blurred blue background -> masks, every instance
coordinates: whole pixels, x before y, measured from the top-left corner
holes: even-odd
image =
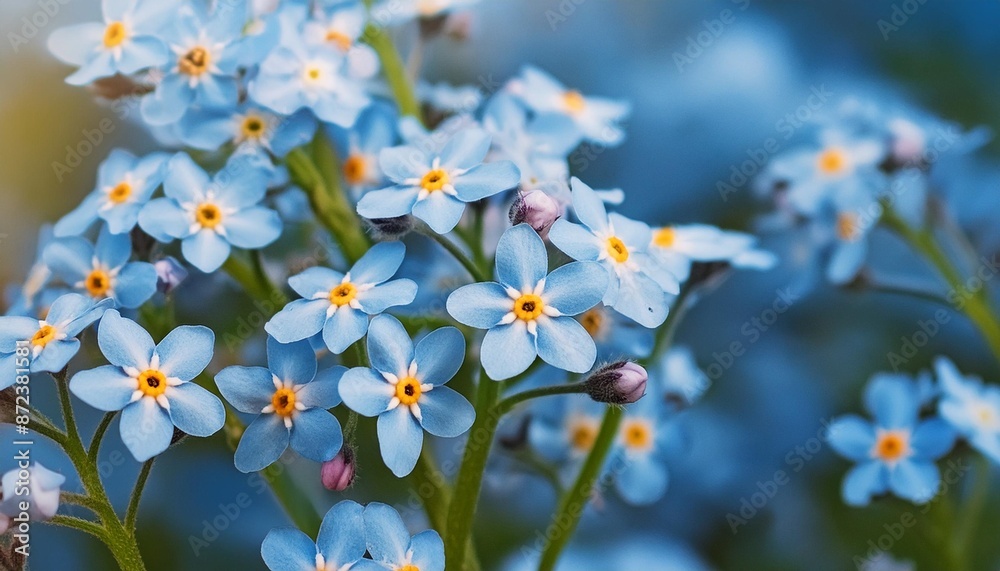
[[[426,54],[427,79],[495,89],[526,63],[536,64],[582,92],[628,99],[634,106],[626,143],[615,149],[583,148],[573,164],[575,173],[596,188],[621,187],[628,193],[623,212],[651,223],[703,221],[731,228],[749,228],[760,209],[746,184],[724,200],[716,187],[770,137],[789,147],[778,122],[818,93],[828,94],[830,108],[852,95],[875,96],[914,105],[967,126],[1000,126],[1000,69],[996,65],[1000,4],[995,2],[735,1],[484,0],[474,11],[472,38],[464,44],[441,39]],[[797,290],[795,270],[787,264],[765,274],[739,273],[697,306],[680,329],[679,342],[691,346],[703,367],[718,364],[707,398],[683,417],[690,447],[672,463],[670,491],[657,505],[639,510],[604,501],[602,518],[587,518],[575,543],[613,553],[628,539],[664,545],[663,565],[645,568],[788,569],[843,570],[910,507],[890,502],[865,510],[846,509],[839,499],[840,480],[847,466],[818,437],[826,419],[860,408],[860,388],[872,372],[891,369],[887,357],[937,308],[924,304],[830,289]],[[20,282],[32,261],[38,226],[67,212],[92,188],[98,162],[116,145],[141,153],[156,147],[140,126],[96,102],[91,92],[62,83],[68,70],[45,52],[45,37],[57,27],[97,17],[97,1],[5,0],[0,7],[5,44],[0,50],[0,193],[0,283]],[[264,568],[257,551],[268,529],[289,523],[258,477],[238,474],[218,437],[165,454],[157,463],[140,514],[140,544],[152,569]],[[516,487],[500,478],[489,481],[479,522],[490,541],[481,548],[496,565],[546,525],[553,499],[543,486]],[[944,193],[985,254],[995,252],[1000,238],[987,214],[997,211],[996,143],[953,166]],[[45,527],[34,531],[33,569],[111,569],[115,564],[102,545],[76,533]],[[966,371],[994,377],[998,371],[968,323],[956,316],[904,367],[916,372],[938,354],[948,354]],[[405,507],[405,487],[388,478],[372,447],[362,451],[360,483],[348,495],[362,500],[394,498]],[[138,469],[113,430],[102,455],[109,484],[122,504]],[[107,117],[114,129],[60,181],[52,165]],[[319,487],[318,467],[300,459],[288,466],[319,504],[329,505],[342,498]],[[919,514],[920,532],[905,536],[893,549],[904,559],[921,559],[934,523]],[[761,317],[788,287],[796,300],[766,331],[745,325]],[[238,308],[190,305],[188,320],[216,324],[241,313]],[[980,529],[974,561],[995,563],[996,522]],[[744,500],[771,488],[766,504],[733,531],[726,514],[739,514]],[[69,473],[69,463],[39,444],[35,455],[47,466]],[[26,24],[49,3],[60,7],[30,39]],[[764,244],[788,257],[796,251],[788,237],[772,237]],[[741,342],[747,351],[737,358],[727,353],[732,342]],[[96,412],[79,407],[88,426],[96,425]],[[779,469],[789,474],[787,483],[771,486]],[[903,257],[894,263],[917,266],[920,261]],[[25,36],[26,43],[11,42],[11,33]],[[407,511],[418,527],[417,510]]]

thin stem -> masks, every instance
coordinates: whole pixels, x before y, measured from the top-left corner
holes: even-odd
[[[443,535],[447,527],[449,506],[452,500],[452,491],[443,474],[437,469],[435,461],[425,442],[417,465],[411,475],[413,493],[417,494],[433,528]],[[466,553],[464,571],[479,571],[480,565],[470,536]]]
[[[30,429],[61,445],[65,445],[67,435],[62,431],[57,428],[47,424],[39,422],[34,422],[35,418],[31,418],[33,422],[29,425]]]
[[[517,405],[528,400],[548,396],[566,394],[576,394],[585,392],[586,388],[586,382],[573,383],[541,387],[525,391],[515,394],[500,401],[494,409],[494,414],[501,416],[505,415]]]
[[[96,523],[81,518],[60,514],[58,514],[49,520],[49,523],[79,530],[94,536],[104,542],[109,541],[104,527]]]
[[[434,240],[453,256],[466,270],[475,281],[480,282],[484,282],[491,281],[489,276],[457,245],[446,237],[428,229],[422,233]]]
[[[96,464],[98,457],[100,448],[103,438],[118,412],[108,412],[103,417],[95,431],[88,449],[88,461],[92,464]]]
[[[951,308],[954,307],[946,299],[933,292],[923,290],[918,288],[901,285],[894,285],[874,282],[865,286],[865,290],[877,293],[896,295],[904,296],[931,302]]]
[[[367,25],[362,39],[371,46],[379,56],[383,73],[388,84],[399,107],[401,115],[406,115],[421,119],[420,104],[414,88],[413,83],[407,73],[406,66],[387,30],[380,25],[378,14],[369,13],[371,22]],[[366,5],[371,11],[372,0],[365,0]]]
[[[143,491],[148,479],[155,458],[144,462],[138,476],[137,481],[130,498],[125,517],[125,527],[130,530],[134,528]]]
[[[254,275],[263,290],[267,292],[269,300],[274,301],[275,305],[282,306],[286,305],[289,301],[287,297],[271,280],[264,269],[263,262],[263,258],[260,250],[253,250],[249,252],[250,258],[250,264]]]
[[[957,546],[957,551],[961,553],[969,553],[972,548],[975,534],[989,495],[990,485],[990,466],[988,460],[980,454],[974,454],[972,459],[974,471],[973,476],[973,487],[962,507],[961,522],[956,532],[955,542]]]
[[[281,300],[272,300],[271,297],[272,292],[259,282],[252,267],[234,255],[231,255],[222,266],[223,270],[241,286],[246,292],[251,297],[256,300],[272,302]]]
[[[97,514],[101,508],[100,504],[88,495],[69,492],[61,492],[60,497],[61,501],[66,504],[70,504],[80,506],[88,509]]]
[[[83,448],[75,418],[70,395],[68,389],[67,374],[67,370],[63,368],[62,372],[51,374],[57,386],[61,409],[65,425],[65,430],[68,442],[80,444],[81,448]]]

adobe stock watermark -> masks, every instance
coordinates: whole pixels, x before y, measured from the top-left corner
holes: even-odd
[[[712,353],[713,362],[704,368],[706,375],[713,381],[717,380],[728,370],[732,367],[739,358],[746,354],[749,348],[760,340],[766,332],[770,330],[784,313],[785,313],[801,298],[801,294],[792,292],[791,287],[787,287],[776,290],[774,300],[759,313],[749,318],[741,325],[740,332],[743,338],[731,341],[724,351]]]
[[[559,0],[557,4],[552,8],[547,9],[544,14],[546,20],[552,31],[556,31],[559,26],[565,22],[576,13],[577,8],[588,0]]]
[[[904,0],[901,2],[892,4],[891,11],[888,18],[879,19],[876,23],[884,41],[888,41],[890,34],[898,31],[909,22],[910,18],[917,13],[922,6],[926,4],[927,0]]]
[[[706,50],[712,47],[716,42],[737,19],[737,13],[745,11],[750,5],[751,0],[729,0],[736,6],[736,10],[727,8],[720,11],[717,17],[702,21],[702,29],[694,34],[687,36],[684,50],[674,51],[672,57],[679,73],[683,73],[686,67],[690,65],[704,54]]]
[[[54,17],[58,15],[64,5],[69,4],[71,0],[36,0],[37,9],[30,14],[23,17],[18,22],[8,21],[17,28],[7,33],[7,38],[12,50],[16,55],[20,50],[21,46],[28,44],[37,37],[41,31],[49,25]]]

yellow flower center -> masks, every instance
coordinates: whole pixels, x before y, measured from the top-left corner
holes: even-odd
[[[582,112],[586,106],[586,102],[585,99],[579,91],[573,90],[568,90],[563,95],[563,103],[567,111],[572,114],[576,114]]]
[[[823,173],[829,175],[839,174],[847,168],[848,160],[846,155],[842,150],[835,148],[831,148],[821,152],[817,160],[819,170]]]
[[[607,239],[607,251],[611,258],[620,263],[626,262],[629,258],[629,251],[622,240],[617,237],[613,236]]]
[[[339,306],[347,305],[357,296],[357,289],[351,282],[345,282],[331,289],[329,295],[329,299],[332,304]]]
[[[894,462],[908,455],[910,450],[909,445],[909,434],[903,431],[885,431],[878,435],[873,452],[874,456],[886,462]]]
[[[331,29],[327,31],[325,38],[326,41],[334,44],[343,51],[348,51],[352,45],[352,39],[348,36],[339,31]]]
[[[595,339],[599,337],[603,326],[605,317],[601,309],[594,308],[584,313],[580,318],[580,322],[588,333]]]
[[[598,431],[594,423],[585,421],[576,421],[570,428],[570,442],[573,448],[581,452],[589,451],[593,446],[596,440]]]
[[[410,564],[406,565],[398,568],[397,571],[422,571],[417,566]]]
[[[836,230],[838,238],[845,241],[853,241],[858,239],[860,235],[860,227],[857,215],[851,212],[845,212],[838,215],[836,223]]]
[[[132,194],[132,186],[127,182],[122,181],[115,186],[108,192],[108,199],[115,204],[120,204],[125,202]]]
[[[362,183],[364,180],[367,165],[364,157],[356,154],[351,154],[345,161],[343,167],[343,173],[346,181],[350,184],[354,185]]]
[[[258,139],[263,136],[265,128],[265,122],[261,117],[252,115],[245,117],[241,125],[241,132],[244,139]]]
[[[623,424],[622,431],[622,438],[626,447],[637,450],[647,450],[651,448],[653,443],[653,436],[651,427],[646,421],[638,420],[633,420]]]
[[[979,421],[983,425],[991,426],[997,423],[997,416],[995,411],[987,405],[980,405],[976,415]]]
[[[192,48],[179,59],[178,66],[181,73],[192,76],[199,76],[207,72],[211,64],[211,55],[209,51],[200,46]]]
[[[654,245],[664,248],[672,248],[676,241],[676,231],[671,227],[665,227],[656,231],[653,238]]]
[[[291,416],[295,410],[296,399],[296,395],[295,391],[289,388],[281,388],[276,390],[272,396],[271,403],[274,409],[275,414],[284,417]]]
[[[157,397],[164,394],[168,386],[167,379],[163,373],[157,370],[151,369],[141,372],[137,378],[137,389],[146,396]]]
[[[44,347],[51,341],[55,340],[57,333],[56,329],[50,325],[43,325],[32,337],[30,341],[35,346],[40,347]]]
[[[310,65],[305,68],[303,72],[303,79],[308,83],[314,83],[319,81],[322,76],[322,71],[319,67],[314,65]]]
[[[127,38],[127,32],[123,23],[118,21],[109,23],[104,32],[103,43],[106,48],[113,48],[122,44]]]
[[[90,295],[95,298],[100,298],[105,296],[111,286],[111,279],[107,272],[99,269],[94,269],[87,277],[84,281],[85,287]]]
[[[221,224],[223,216],[221,210],[217,205],[210,203],[205,203],[198,206],[195,212],[195,217],[198,224],[205,228],[213,229]]]
[[[544,307],[543,300],[538,295],[532,294],[524,294],[514,301],[513,311],[517,318],[526,321],[531,321],[537,319],[543,313]]]
[[[395,388],[395,395],[399,400],[402,405],[408,406],[417,403],[422,393],[420,382],[416,379],[412,377],[405,377],[398,381]]]
[[[447,172],[441,169],[433,169],[425,174],[422,178],[420,183],[422,188],[429,192],[439,191],[446,185],[450,183],[450,177]]]

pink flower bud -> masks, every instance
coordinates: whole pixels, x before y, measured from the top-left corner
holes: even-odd
[[[647,371],[641,366],[635,363],[627,361],[621,361],[603,367],[594,372],[586,382],[586,392],[595,401],[613,404],[629,404],[637,401],[644,396],[648,379]]]
[[[519,193],[509,212],[509,217],[512,224],[527,223],[544,239],[553,223],[561,216],[561,209],[559,203],[541,190],[534,190],[524,193]]]
[[[171,257],[167,257],[155,262],[154,267],[156,271],[158,279],[157,288],[161,293],[167,294],[174,289],[187,278],[188,272],[177,260]]]
[[[323,463],[321,470],[321,480],[325,488],[331,491],[340,492],[349,488],[353,483],[355,476],[355,455],[353,450],[349,445],[345,444],[341,451],[332,459]]]

